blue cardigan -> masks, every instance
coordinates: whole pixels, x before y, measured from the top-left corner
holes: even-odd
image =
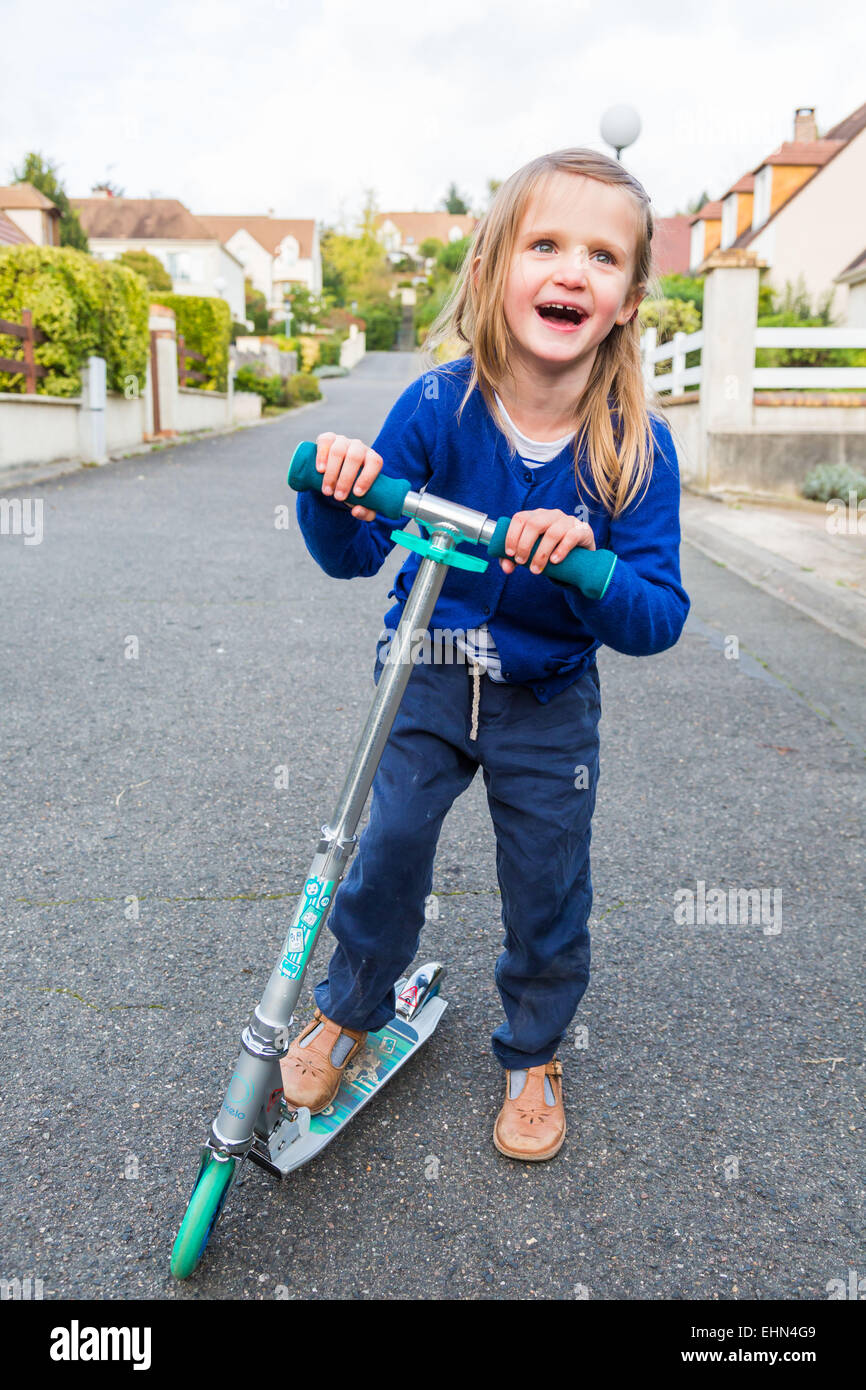
[[[604,598],[593,601],[520,565],[508,576],[493,558],[484,574],[449,567],[430,628],[466,630],[487,623],[499,652],[505,681],[527,685],[543,704],[585,673],[601,643],[628,655],[653,655],[676,644],[691,605],[679,578],[679,475],[676,453],[667,423],[651,417],[654,459],[650,483],[642,497],[614,521],[585,484],[579,493],[575,481],[573,442],[541,468],[529,469],[511,450],[476,386],[457,425],[456,411],[467,384],[471,363],[465,357],[417,378],[399,397],[372,446],[383,458],[383,474],[408,479],[416,492],[426,485],[430,493],[497,517],[537,508],[587,513],[597,547],[610,549],[619,557]],[[370,523],[352,516],[349,506],[315,492],[303,492],[297,498],[297,517],[309,552],[329,576],[346,579],[376,574],[394,545],[389,536],[398,524],[381,517]],[[395,631],[421,559],[410,551],[388,596],[397,600],[385,616],[385,627]],[[467,553],[487,556],[483,545],[462,544]],[[590,478],[584,449],[580,460],[581,480]]]

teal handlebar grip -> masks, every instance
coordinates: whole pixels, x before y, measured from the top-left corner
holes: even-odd
[[[574,549],[559,563],[549,562],[541,572],[548,579],[577,588],[588,598],[600,599],[606,591],[616,563],[617,556],[609,550],[590,550],[582,547]],[[488,553],[495,558],[505,558],[505,540],[512,519],[508,517],[501,517],[497,523],[494,534],[488,545]],[[540,537],[529,555],[531,559],[540,543]]]
[[[366,492],[361,497],[352,492],[345,500],[347,506],[361,505],[397,521],[402,517],[406,496],[411,490],[411,484],[406,480],[393,478],[380,474]],[[321,491],[323,476],[316,468],[317,447],[314,442],[307,441],[299,444],[295,450],[289,468],[287,482],[296,491]]]

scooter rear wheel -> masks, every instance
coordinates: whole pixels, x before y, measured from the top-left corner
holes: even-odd
[[[178,1279],[188,1278],[196,1269],[201,1261],[210,1236],[219,1218],[234,1176],[236,1157],[221,1161],[211,1158],[195,1187],[176,1238],[171,1257],[171,1274]]]

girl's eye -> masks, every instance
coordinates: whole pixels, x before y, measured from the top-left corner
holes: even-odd
[[[550,249],[556,251],[555,243],[549,239],[545,238],[538,240],[532,244],[531,248],[533,251]],[[605,250],[600,250],[593,254],[607,257],[605,264],[616,265],[616,259],[613,254]]]

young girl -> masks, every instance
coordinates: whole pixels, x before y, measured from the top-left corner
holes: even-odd
[[[434,613],[433,631],[453,636],[444,660],[415,665],[375,779],[369,821],[328,923],[338,945],[315,995],[317,1010],[281,1063],[286,1098],[315,1112],[332,1102],[345,1067],[395,1012],[394,983],[416,955],[443,817],[481,765],[496,838],[504,943],[494,973],[507,1020],[492,1034],[492,1050],[506,1072],[505,1097],[492,1134],[499,1152],[520,1160],[547,1160],[560,1150],[565,1133],[560,1064],[555,1055],[589,981],[590,829],[598,775],[599,645],[637,656],[660,652],[677,642],[690,606],[679,573],[679,481],[676,455],[667,424],[647,411],[639,354],[637,308],[650,283],[652,214],[644,188],[616,161],[588,149],[568,149],[535,159],[504,182],[477,230],[452,296],[428,336],[428,349],[457,343],[465,355],[423,374],[399,398],[372,447],[329,432],[316,438],[323,493],[302,492],[296,506],[308,550],[330,576],[345,578],[374,575],[391,549],[393,523],[342,499],[366,492],[380,470],[494,517],[513,514],[503,559],[481,575],[450,567]],[[548,560],[559,561],[576,546],[609,548],[618,556],[605,596],[595,601],[539,575]],[[411,551],[399,574],[377,653],[375,679],[421,558]]]

